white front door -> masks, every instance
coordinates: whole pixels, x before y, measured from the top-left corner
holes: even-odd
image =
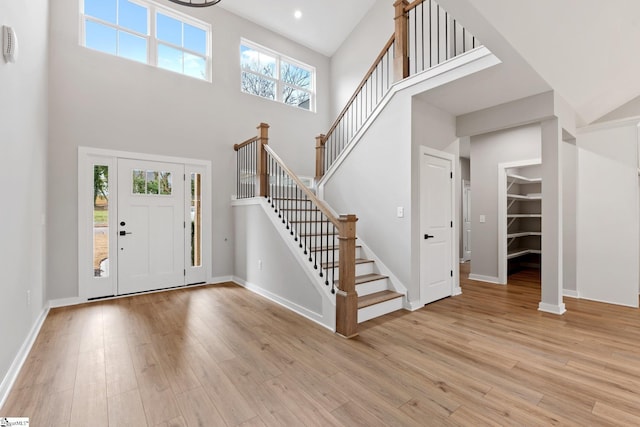
[[[118,295],[120,295],[185,285],[185,206],[184,183],[184,165],[180,164],[124,159],[118,159],[118,217],[117,221],[118,283]]]
[[[463,196],[462,200],[463,222],[463,227],[462,231],[463,235],[463,261],[466,262],[471,260],[471,187],[470,182],[465,180],[463,183]]]
[[[421,252],[420,285],[421,303],[426,304],[453,295],[453,275],[452,246],[453,242],[452,187],[452,161],[427,154],[422,154],[421,163]]]

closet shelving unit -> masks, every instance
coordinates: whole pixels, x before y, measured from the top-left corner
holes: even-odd
[[[541,221],[542,217],[541,210],[542,197],[541,192],[542,179],[538,177],[530,177],[530,173],[525,174],[526,167],[506,169],[506,225],[507,268],[509,272],[526,267],[540,267],[541,243]]]

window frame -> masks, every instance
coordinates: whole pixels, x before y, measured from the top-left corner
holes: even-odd
[[[312,66],[251,41],[241,37],[239,51],[240,56],[239,60],[240,72],[240,89],[242,93],[251,95],[277,102],[298,109],[315,113],[316,111],[316,68]],[[271,77],[261,73],[248,69],[244,69],[242,65],[242,47],[246,47],[250,49],[270,56],[275,59],[275,77]],[[275,98],[269,98],[243,90],[242,83],[242,73],[248,73],[258,77],[275,82]],[[281,75],[281,66],[282,62],[292,65],[296,67],[310,72],[311,76],[310,89],[303,88],[283,81]],[[285,103],[283,97],[283,91],[286,86],[309,94],[309,110],[296,105]]]
[[[85,0],[79,0],[79,45],[88,49],[138,63],[145,63],[119,55],[119,36],[116,40],[116,55],[86,46],[86,20],[115,29],[118,32],[124,32],[135,36],[147,38],[147,56],[146,64],[156,68],[178,74],[198,80],[212,82],[212,25],[188,15],[159,4],[151,0],[126,0],[132,3],[145,8],[147,12],[147,35],[143,34],[121,26],[118,23],[114,24],[93,16],[85,14]],[[206,41],[205,56],[198,52],[157,39],[157,17],[158,13],[180,21],[182,25],[184,38],[184,24],[203,30],[206,34]],[[188,54],[205,59],[206,74],[204,78],[197,77],[184,73],[184,55],[183,59],[183,71],[179,72],[158,66],[158,49],[161,44]],[[119,19],[118,12],[119,0],[116,0],[116,23]]]

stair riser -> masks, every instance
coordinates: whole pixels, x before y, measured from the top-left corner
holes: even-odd
[[[358,276],[375,273],[374,268],[374,264],[373,262],[369,262],[368,263],[356,264],[355,275],[356,276]],[[335,274],[335,279],[338,280],[339,278],[339,268],[336,267],[334,270]]]
[[[356,289],[358,296],[363,296],[368,295],[386,290],[388,290],[388,278],[376,280],[369,282],[364,283],[356,285]]]
[[[358,310],[358,324],[374,318],[399,310],[403,308],[403,300],[402,296],[397,298],[363,308]]]

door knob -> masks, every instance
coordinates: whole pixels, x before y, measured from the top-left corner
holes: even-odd
[[[121,231],[119,233],[120,236],[124,236],[128,234],[132,234],[131,232]]]
[[[436,237],[435,236],[427,234],[425,234],[424,237],[424,239],[428,239]]]

